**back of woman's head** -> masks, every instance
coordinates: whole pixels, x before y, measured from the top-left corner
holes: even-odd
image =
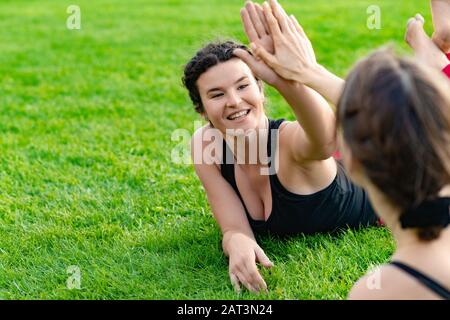
[[[348,76],[346,85],[337,108],[339,125],[342,129],[344,138],[352,153],[352,157],[361,164],[367,177],[389,200],[403,212],[424,202],[437,198],[440,190],[450,182],[450,90],[448,81],[436,72],[406,59],[397,57],[389,50],[383,49],[372,54],[357,64]],[[443,226],[422,227],[417,225],[418,235],[421,240],[437,239]]]

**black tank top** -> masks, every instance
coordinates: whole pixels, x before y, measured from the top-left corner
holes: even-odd
[[[239,197],[244,207],[251,227],[254,233],[261,234],[269,233],[278,236],[286,236],[298,234],[311,234],[321,232],[332,232],[344,228],[355,228],[376,224],[377,218],[371,206],[367,195],[364,190],[353,184],[345,174],[343,166],[337,161],[337,175],[329,186],[311,195],[299,195],[286,190],[280,182],[276,174],[269,175],[272,199],[272,210],[267,221],[261,220],[254,220],[249,214],[237,187],[233,162],[222,161],[221,168],[221,174],[233,188]],[[284,119],[274,120],[269,120],[268,156],[270,157],[270,151],[277,148],[271,148],[271,129],[278,129]],[[224,139],[223,146],[223,160],[233,158],[229,156],[231,152]]]
[[[450,300],[450,291],[429,277],[407,265],[397,261],[390,262],[390,264],[402,270],[407,273],[413,277],[418,281],[445,300]]]

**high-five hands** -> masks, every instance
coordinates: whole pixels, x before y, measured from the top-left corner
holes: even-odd
[[[246,4],[245,8],[241,9],[241,17],[245,32],[250,42],[255,44],[262,48],[268,52],[273,53],[274,51],[274,47],[272,37],[269,33],[269,27],[266,21],[262,7],[258,4],[248,1]],[[257,56],[253,56],[246,51],[241,49],[236,49],[233,53],[247,64],[255,74],[255,76],[272,86],[277,87],[283,80],[276,72]]]
[[[279,75],[288,80],[293,80],[307,85],[309,78],[314,71],[318,66],[313,48],[303,29],[293,15],[289,17],[279,3],[274,0],[270,0],[270,3],[264,2],[262,7],[264,16],[274,45],[274,52],[269,51],[257,41],[252,43],[251,46],[257,57],[259,57]]]
[[[242,50],[236,50],[235,54],[250,66],[255,74],[259,75],[263,80],[276,87],[276,84],[297,83],[303,84],[313,89],[336,106],[338,103],[345,81],[330,72],[318,63],[311,43],[301,26],[293,15],[289,16],[276,0],[270,0],[270,4],[265,1],[262,6],[247,1],[245,8],[240,11],[245,32],[250,42],[254,57]]]

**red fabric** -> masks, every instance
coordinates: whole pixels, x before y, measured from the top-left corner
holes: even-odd
[[[450,61],[450,52],[446,54],[447,57]]]
[[[449,79],[450,77],[450,64],[448,64],[442,71]]]
[[[340,160],[341,159],[340,152],[337,150],[333,155],[333,156],[336,160]]]

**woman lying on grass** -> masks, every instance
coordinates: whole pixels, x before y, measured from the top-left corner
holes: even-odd
[[[426,43],[430,51],[427,57],[435,57],[430,63],[434,68],[396,57],[389,51],[381,50],[360,61],[349,75],[346,82],[331,74],[308,57],[309,41],[294,17],[289,18],[276,2],[271,1],[271,6],[264,4],[264,16],[275,47],[272,55],[259,45],[255,49],[255,53],[278,73],[287,79],[306,84],[331,100],[338,102],[337,113],[340,145],[345,167],[353,180],[367,191],[376,211],[394,236],[397,246],[391,262],[379,268],[380,286],[371,290],[367,285],[369,276],[363,277],[351,290],[350,299],[450,299],[450,189],[450,82],[439,72],[445,64],[435,62],[445,56],[431,41]],[[417,44],[423,42],[423,34],[412,30],[414,24],[424,22],[410,20],[408,25],[407,40],[421,56],[426,56],[424,48],[418,49]],[[237,53],[246,57],[246,53]]]
[[[253,292],[266,291],[267,287],[257,268],[256,262],[260,262],[264,267],[271,267],[272,263],[255,240],[255,234],[270,234],[280,236],[334,231],[342,228],[366,226],[376,223],[377,219],[364,191],[351,183],[340,164],[332,156],[336,149],[336,123],[335,114],[324,99],[313,90],[295,82],[284,80],[262,62],[252,58],[244,46],[232,42],[210,43],[195,54],[185,67],[183,81],[198,112],[210,122],[195,132],[192,139],[192,156],[194,160],[195,170],[205,189],[210,206],[223,234],[222,244],[224,252],[229,258],[229,277],[238,292],[241,284]],[[261,80],[277,89],[290,105],[298,121],[271,120],[267,118],[264,108],[265,97]],[[253,72],[245,62],[232,53],[238,48],[247,54],[246,61],[251,64]],[[262,141],[262,147],[256,152],[250,146],[257,145]],[[266,149],[271,161],[267,164]]]

